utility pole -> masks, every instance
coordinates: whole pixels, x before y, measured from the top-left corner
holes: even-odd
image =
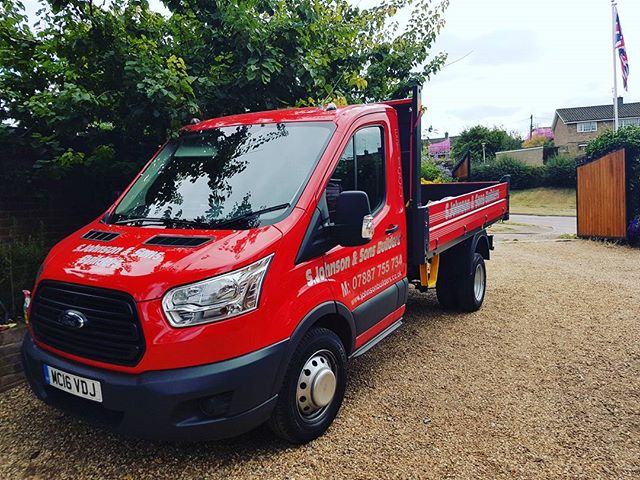
[[[481,143],[483,152],[483,164],[486,163],[486,151],[485,149],[486,145],[486,141],[482,141]]]
[[[533,116],[531,113],[530,120],[530,131],[529,140],[531,140],[533,132]]]

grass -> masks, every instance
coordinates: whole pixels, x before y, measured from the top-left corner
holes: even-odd
[[[512,190],[510,196],[510,213],[515,214],[543,215],[556,216],[576,216],[576,196],[575,189],[565,188],[548,188],[544,187],[525,190]]]

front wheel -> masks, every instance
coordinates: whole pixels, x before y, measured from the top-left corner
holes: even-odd
[[[471,312],[479,310],[483,303],[486,290],[486,268],[484,259],[481,254],[475,253],[473,258],[471,274],[462,279],[459,284],[458,295],[458,306],[462,311]]]
[[[345,349],[339,337],[333,332],[325,328],[314,328],[305,335],[291,359],[275,409],[269,421],[269,426],[276,435],[294,444],[306,443],[322,435],[327,429],[335,418],[343,400],[346,387],[346,367],[347,359]]]

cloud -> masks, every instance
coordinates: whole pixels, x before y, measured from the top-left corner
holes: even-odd
[[[452,53],[449,57],[450,62],[471,52],[463,61],[469,65],[480,66],[490,66],[529,63],[538,57],[539,52],[534,32],[527,30],[518,30],[504,29],[469,38],[465,38],[454,35],[443,34],[440,45],[444,50]]]
[[[466,107],[450,109],[449,113],[461,119],[491,118],[496,117],[504,117],[512,115],[519,111],[519,107],[510,107],[504,106],[504,107],[493,105],[471,105]]]

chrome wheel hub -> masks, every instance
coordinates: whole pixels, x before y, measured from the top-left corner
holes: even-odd
[[[476,301],[480,302],[484,296],[485,286],[485,277],[483,265],[479,264],[476,267],[474,277],[474,294]]]
[[[304,419],[314,419],[322,415],[333,400],[335,394],[337,383],[336,375],[335,358],[331,352],[327,350],[322,350],[313,354],[306,362],[299,376],[296,393],[298,408]]]

